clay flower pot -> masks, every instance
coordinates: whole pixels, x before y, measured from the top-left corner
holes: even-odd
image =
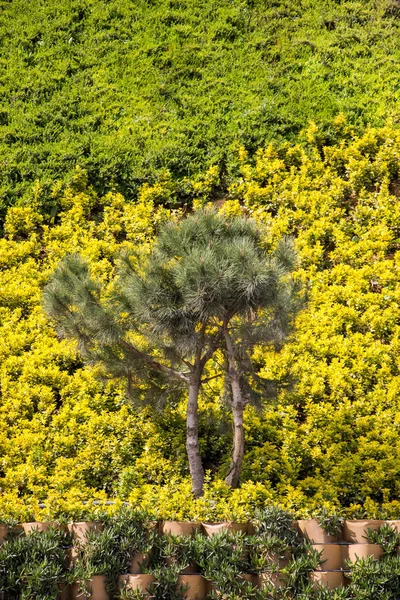
[[[400,534],[400,520],[387,520],[386,523],[389,524],[396,533]]]
[[[383,520],[350,520],[344,522],[343,533],[343,539],[348,542],[357,543],[366,543],[367,539],[366,538],[368,529],[375,531],[381,527],[384,522]]]
[[[215,523],[211,523],[201,522],[206,535],[211,536],[221,532],[222,531],[239,532],[243,533],[247,533],[248,527],[248,523],[238,523],[229,521],[227,522]]]
[[[353,563],[359,558],[366,558],[371,556],[377,559],[383,555],[383,547],[377,544],[359,543],[361,544],[351,544],[345,547],[346,549],[345,553],[346,559]]]
[[[342,571],[314,571],[310,573],[311,582],[312,581],[316,589],[319,586],[323,586],[329,589],[334,589],[339,587],[345,585],[345,580],[344,575]]]
[[[77,522],[68,524],[68,531],[72,536],[74,541],[79,543],[79,544],[83,545],[87,542],[86,536],[89,531],[94,531],[99,532],[103,530],[104,526],[101,522]]]
[[[4,543],[7,539],[8,535],[8,526],[4,524],[0,524],[0,544]]]
[[[338,544],[313,544],[312,547],[319,552],[322,552],[322,561],[319,566],[318,570],[325,571],[332,571],[339,570],[343,568],[345,555],[343,549],[346,549],[348,547]]]
[[[161,526],[161,532],[164,534],[168,534],[186,536],[190,537],[194,535],[195,531],[198,531],[201,527],[201,522],[188,522],[168,521],[164,521]]]
[[[27,535],[33,531],[45,532],[49,530],[51,527],[54,528],[61,529],[60,525],[56,522],[29,522],[27,523],[22,523],[21,526],[25,534]]]
[[[178,581],[178,587],[182,586],[186,591],[183,592],[183,598],[190,600],[203,600],[207,593],[207,583],[204,577],[201,575],[191,574],[193,575],[183,575],[179,576]]]
[[[290,552],[288,551],[284,553],[284,556],[280,556],[280,555],[273,552],[270,552],[266,553],[265,557],[271,565],[271,566],[275,567],[282,568],[288,565],[290,560]]]
[[[198,565],[193,562],[189,564],[183,569],[180,572],[181,575],[196,575],[200,573]],[[166,563],[169,567],[170,566],[174,564],[174,560],[170,557],[169,557],[167,558],[166,559]]]
[[[255,587],[258,585],[258,577],[256,574],[250,573],[242,573],[240,576],[243,580],[251,584]]]
[[[279,589],[285,587],[286,581],[285,583],[285,578],[283,574],[278,572],[264,572],[256,576],[256,583],[257,587],[262,588],[268,585],[272,585],[274,588]]]
[[[86,594],[80,592],[80,584],[76,583],[72,584],[71,589],[70,596],[71,600],[109,600],[109,597],[106,591],[106,577],[102,575],[93,576],[87,583],[91,595],[87,596]]]
[[[319,524],[318,521],[314,519],[308,520],[298,520],[298,528],[300,535],[301,535],[308,540],[313,543],[333,543],[337,542],[341,540],[341,534],[333,535],[328,534]]]
[[[67,558],[69,565],[73,567],[75,564],[79,554],[79,550],[77,547],[73,546],[68,548],[67,547],[66,552]]]
[[[134,556],[130,564],[129,571],[130,574],[140,574],[142,570],[142,567],[143,563],[147,563],[149,559],[150,554],[148,553],[144,554],[140,552],[139,552],[134,555]]]
[[[119,578],[119,588],[127,590],[132,591],[138,590],[146,594],[146,599],[150,599],[151,596],[148,590],[150,586],[154,581],[154,577],[149,574],[129,574],[125,575],[121,575]]]
[[[71,590],[69,585],[64,584],[59,586],[59,591],[60,589],[58,596],[58,600],[70,600],[70,596]]]

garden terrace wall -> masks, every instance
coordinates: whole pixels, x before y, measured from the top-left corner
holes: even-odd
[[[292,521],[292,529],[303,549],[302,539],[308,542],[307,549],[311,548],[321,554],[321,562],[308,571],[308,577],[315,587],[322,586],[332,589],[348,584],[352,565],[359,559],[368,557],[378,561],[383,554],[383,547],[378,543],[370,543],[371,532],[377,532],[385,524],[390,527],[394,535],[399,536],[400,521],[364,520],[345,521],[335,532],[327,532],[316,519]],[[230,521],[214,523],[161,521],[140,523],[146,532],[151,532],[154,547],[149,548],[139,556],[135,553],[126,572],[113,573],[120,589],[129,592],[142,591],[145,596],[152,597],[152,586],[157,584],[157,575],[149,572],[147,565],[156,545],[155,540],[177,536],[180,540],[198,538],[210,540],[210,544],[223,540],[251,540],[254,545],[247,548],[246,552],[257,550],[263,535],[268,538],[268,533],[257,530],[258,522],[238,523]],[[24,523],[13,528],[13,535],[4,524],[0,529],[1,548],[16,534],[20,536],[44,535],[59,528],[71,542],[70,546],[64,549],[68,562],[68,569],[72,572],[78,558],[106,527],[103,523],[92,521],[63,524],[54,522],[38,523]],[[287,551],[274,554],[271,550],[268,556],[268,566],[255,572],[237,571],[238,584],[260,588],[272,584],[277,590],[285,588],[287,581],[287,569],[292,555]],[[189,568],[178,570],[176,576],[176,586],[182,585],[182,598],[202,600],[211,592],[219,590],[218,585],[204,566],[192,561]],[[90,600],[112,600],[107,591],[105,572],[93,572],[85,581],[91,591]],[[79,582],[70,580],[69,585],[60,584],[60,600],[84,600]],[[172,565],[174,560],[161,554],[158,560],[167,567]],[[243,564],[251,564],[243,559]]]

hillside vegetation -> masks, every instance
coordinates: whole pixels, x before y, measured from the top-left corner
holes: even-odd
[[[162,181],[169,175],[178,182],[171,202],[181,204],[191,199],[187,181],[213,165],[219,165],[221,178],[214,194],[223,194],[239,172],[235,149],[238,143],[252,154],[271,140],[297,140],[311,119],[322,125],[325,143],[335,142],[335,132],[329,122],[340,112],[346,113],[350,122],[361,129],[365,124],[382,125],[388,116],[398,120],[400,91],[398,76],[400,50],[398,45],[400,6],[398,0],[301,0],[217,0],[105,0],[28,1],[1,2],[0,35],[2,48],[0,62],[1,97],[0,118],[0,216],[4,216],[6,207],[21,200],[30,204],[33,184],[38,179],[41,185],[37,198],[38,206],[54,215],[60,206],[60,194],[54,190],[55,181],[70,182],[76,164],[86,169],[89,181],[100,195],[114,188],[128,200],[135,198],[142,183]]]
[[[136,383],[127,398],[124,383],[104,380],[100,372],[83,365],[73,343],[58,339],[41,311],[41,289],[60,259],[68,252],[81,252],[90,262],[94,276],[108,283],[120,250],[138,250],[145,260],[160,221],[180,218],[181,213],[157,204],[161,193],[172,194],[168,183],[142,187],[136,204],[115,192],[100,197],[88,184],[85,173],[78,169],[60,200],[62,209],[54,224],[40,213],[40,202],[33,197],[30,206],[8,208],[4,237],[0,241],[0,358],[2,435],[0,445],[1,512],[26,517],[27,507],[48,499],[54,512],[71,511],[79,499],[106,498],[131,499],[162,517],[245,518],[259,505],[275,500],[302,515],[324,505],[354,515],[399,516],[399,448],[400,242],[399,131],[390,127],[369,130],[355,138],[342,116],[331,124],[340,143],[320,150],[320,132],[314,125],[307,130],[308,151],[297,145],[288,145],[278,151],[272,145],[258,151],[254,162],[249,160],[243,147],[237,157],[239,173],[221,210],[239,214],[243,210],[264,224],[271,248],[284,233],[294,235],[300,259],[297,276],[309,286],[309,306],[297,319],[297,334],[279,355],[267,350],[254,355],[261,375],[279,382],[280,391],[276,400],[264,400],[262,412],[247,406],[246,425],[247,442],[241,489],[230,491],[219,478],[229,463],[231,437],[230,412],[222,401],[223,381],[212,379],[201,397],[201,450],[210,479],[204,499],[191,500],[185,451],[184,397],[177,391],[164,389],[154,400],[144,384]],[[209,202],[220,179],[217,167],[192,182],[195,207]]]

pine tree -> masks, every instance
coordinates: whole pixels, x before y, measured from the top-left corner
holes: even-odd
[[[186,421],[186,442],[193,492],[197,497],[203,493],[204,473],[200,455],[198,433],[198,400],[201,387],[205,380],[204,369],[218,348],[225,348],[228,366],[227,374],[232,392],[232,406],[234,422],[234,440],[231,468],[226,482],[237,486],[244,450],[243,411],[246,400],[244,385],[250,381],[251,350],[263,334],[267,342],[282,340],[295,307],[297,291],[291,280],[285,280],[293,265],[293,251],[290,244],[281,244],[273,255],[267,256],[262,233],[253,221],[244,217],[230,217],[212,210],[195,212],[182,220],[163,225],[145,265],[130,254],[121,258],[113,291],[106,295],[101,285],[90,276],[88,264],[78,255],[66,256],[44,290],[44,308],[54,321],[61,335],[77,339],[81,353],[89,362],[102,365],[111,375],[128,379],[160,377],[184,384],[188,390]]]

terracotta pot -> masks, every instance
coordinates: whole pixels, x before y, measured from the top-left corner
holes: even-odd
[[[319,552],[322,552],[322,561],[319,566],[318,570],[325,571],[333,571],[342,569],[344,564],[346,546],[338,544],[313,544],[312,547]]]
[[[79,549],[74,546],[67,548],[66,551],[67,558],[69,565],[73,567],[75,564],[79,554]]]
[[[203,600],[207,593],[207,583],[204,577],[201,575],[191,574],[193,575],[183,575],[179,576],[178,581],[178,586],[182,586],[188,589],[183,592],[183,597],[189,600]]]
[[[48,531],[51,527],[59,529],[60,527],[58,523],[54,522],[30,522],[28,523],[22,523],[21,526],[23,530],[26,535],[34,531],[44,532]]]
[[[346,559],[353,563],[359,558],[365,558],[371,556],[377,559],[383,554],[383,550],[382,546],[375,544],[362,543],[360,544],[351,544],[345,547],[345,555]]]
[[[150,592],[149,594],[148,589],[154,581],[154,577],[149,574],[129,574],[125,575],[121,575],[119,578],[119,589],[126,589],[132,591],[138,590],[146,594],[146,600],[151,598]]]
[[[341,534],[333,535],[328,534],[314,518],[309,520],[299,520],[298,523],[299,533],[305,538],[313,543],[333,543],[337,542],[341,540]]]
[[[109,597],[106,591],[106,577],[103,575],[98,575],[92,577],[87,583],[88,589],[90,590],[90,594],[88,596],[85,594],[80,592],[80,584],[76,583],[71,585],[71,591],[70,596],[71,600],[109,600]]]
[[[394,531],[400,535],[400,520],[386,520],[388,521],[384,521],[391,526]]]
[[[180,572],[181,575],[187,575],[185,574],[191,575],[200,574],[199,566],[198,565],[194,563],[190,563],[183,569]],[[170,566],[174,564],[174,560],[172,558],[168,558],[166,559],[166,563],[169,567]]]
[[[150,553],[143,554],[139,552],[134,555],[130,565],[129,572],[131,574],[140,574],[142,570],[142,567],[143,563],[147,563],[149,559],[150,555]]]
[[[352,521],[345,521],[343,529],[343,539],[348,542],[357,543],[366,543],[367,539],[367,532],[369,528],[374,531],[380,528],[384,522],[383,520],[354,520]]]
[[[288,565],[290,561],[290,552],[288,551],[284,553],[284,556],[279,556],[281,555],[271,552],[267,552],[265,556],[271,566],[276,566],[274,567],[282,568]]]
[[[202,522],[202,525],[206,534],[210,536],[214,535],[223,531],[238,532],[247,533],[248,527],[248,523],[239,523],[228,521],[229,522],[213,523],[208,523]]]
[[[161,532],[164,534],[168,534],[186,536],[190,537],[197,531],[201,528],[201,522],[186,522],[170,521],[166,521],[161,524]]]
[[[323,586],[329,589],[334,589],[345,585],[346,582],[342,571],[331,571],[315,571],[310,573],[310,577],[316,589],[319,586]]]
[[[248,535],[252,535],[250,536],[256,535],[256,526],[251,522],[248,523],[247,531]]]
[[[258,576],[252,573],[242,573],[240,576],[243,580],[251,584],[255,587],[258,585]]]
[[[8,526],[4,524],[1,524],[0,527],[0,544],[4,543],[7,539],[8,535]]]
[[[101,522],[77,522],[68,524],[68,531],[72,536],[74,541],[84,545],[87,540],[86,536],[89,531],[94,531],[99,532],[103,530],[104,526]]]
[[[293,520],[292,523],[292,527],[294,530],[295,531],[300,534],[299,521],[300,520]]]
[[[286,583],[285,577],[282,573],[276,572],[264,572],[256,576],[256,585],[261,588],[265,587],[267,585],[272,585],[274,588],[279,589],[285,587]]]
[[[60,587],[60,591],[58,596],[58,600],[70,600],[70,596],[71,590],[69,585],[61,585]]]

